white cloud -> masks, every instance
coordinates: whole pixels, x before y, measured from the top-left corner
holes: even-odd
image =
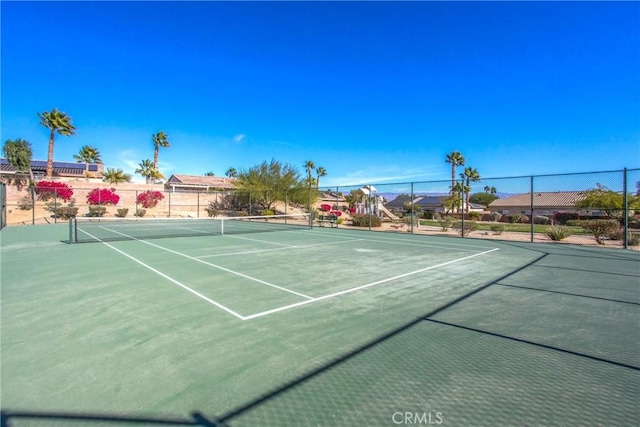
[[[234,142],[239,143],[243,142],[246,138],[247,136],[244,134],[238,134],[233,137]]]
[[[435,167],[409,167],[389,166],[377,167],[374,166],[347,173],[346,175],[334,177],[327,176],[325,180],[326,186],[348,186],[365,184],[402,183],[409,182],[424,181],[438,174]]]

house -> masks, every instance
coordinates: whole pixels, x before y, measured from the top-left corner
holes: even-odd
[[[226,190],[234,189],[236,180],[235,178],[209,176],[197,175],[172,174],[165,184],[165,188],[174,192],[178,191],[182,192],[189,191],[197,191],[202,192]]]
[[[53,161],[53,179],[65,181],[76,180],[84,180],[88,177],[85,174],[87,166],[85,163],[64,162]],[[31,160],[31,169],[35,180],[45,179],[46,171],[47,161],[37,160]],[[104,166],[103,164],[88,164],[88,176],[92,181],[98,180],[102,181]],[[17,173],[5,158],[0,158],[0,174],[4,178],[11,178]]]
[[[602,211],[588,208],[576,208],[576,203],[583,199],[586,194],[582,191],[560,191],[556,192],[534,192],[532,197],[531,193],[525,193],[502,198],[494,200],[489,206],[489,211],[504,214],[516,214],[531,215],[532,200],[534,210],[536,215],[548,216],[558,213],[575,213],[581,216],[603,216],[606,214]]]
[[[418,206],[423,212],[440,213],[445,213],[447,210],[444,205],[447,196],[441,195],[414,195],[413,200],[414,206]],[[405,203],[412,201],[411,196],[401,195],[385,205],[386,208],[395,213],[402,213],[406,212]],[[484,206],[472,203],[469,203],[469,211],[474,211],[481,212],[485,210]],[[466,208],[466,202],[463,202],[463,203]]]

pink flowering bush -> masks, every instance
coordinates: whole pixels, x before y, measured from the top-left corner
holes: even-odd
[[[120,198],[116,193],[115,195],[115,189],[95,188],[88,194],[87,199],[87,203],[90,205],[116,205]]]
[[[73,194],[73,189],[66,184],[62,182],[46,181],[40,181],[36,184],[35,191],[38,197],[38,200],[47,201],[53,198],[61,199],[65,202],[69,202]]]
[[[325,212],[329,212],[331,210],[331,206],[328,204],[322,204],[319,209]]]
[[[164,199],[164,195],[160,191],[148,190],[137,195],[136,203],[141,205],[145,208],[153,208],[157,206],[158,202]]]
[[[331,211],[330,214],[331,215],[338,217],[339,217],[343,214],[342,213],[341,211]]]

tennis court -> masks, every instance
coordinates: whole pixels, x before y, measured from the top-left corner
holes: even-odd
[[[302,221],[287,219],[207,227],[203,221],[171,222],[100,222],[5,228],[2,232],[2,421],[5,426],[189,425],[216,426],[387,425],[426,424],[463,425],[637,425],[640,420],[640,254],[631,251],[543,244],[519,243],[309,227]],[[77,238],[95,241],[90,244],[67,244]],[[171,225],[173,238],[164,238]]]

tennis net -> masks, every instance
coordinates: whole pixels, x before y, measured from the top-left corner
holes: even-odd
[[[71,218],[69,228],[69,243],[80,243],[131,240],[142,240],[160,238],[206,236],[232,234],[269,232],[276,231],[298,230],[311,227],[308,214],[288,214],[284,215],[230,217],[216,218],[141,218],[137,217],[127,218],[81,217]]]

